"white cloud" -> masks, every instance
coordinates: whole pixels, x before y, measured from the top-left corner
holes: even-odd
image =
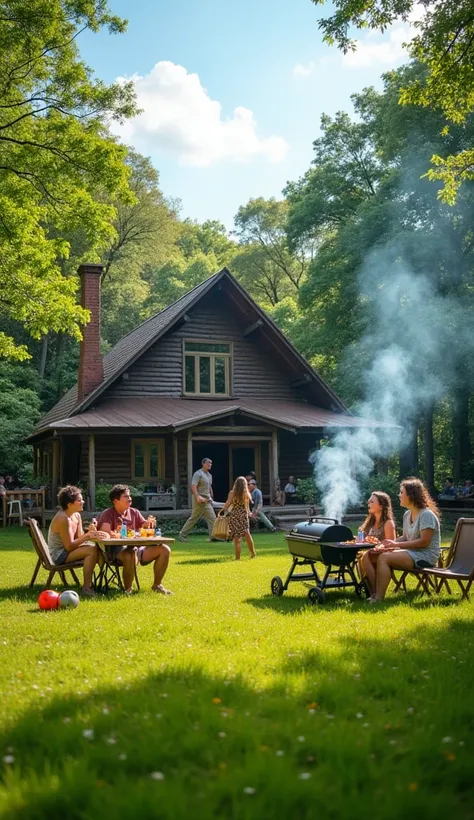
[[[310,76],[314,72],[315,64],[312,60],[305,65],[302,63],[298,63],[293,66],[292,72],[294,76],[305,76],[303,77]]]
[[[349,52],[343,56],[343,66],[353,68],[362,68],[379,66],[388,67],[393,67],[400,64],[408,59],[408,53],[403,44],[408,43],[413,36],[413,30],[410,26],[401,24],[393,27],[385,39],[373,32],[364,39],[356,41],[357,50]]]
[[[134,145],[138,150],[155,153],[157,148],[173,153],[181,164],[204,167],[219,161],[247,162],[257,156],[262,156],[272,163],[282,162],[288,149],[286,141],[280,136],[261,137],[257,131],[257,125],[251,110],[242,106],[236,107],[231,117],[223,118],[221,104],[210,97],[196,73],[188,73],[184,67],[168,61],[160,61],[146,76],[134,75],[132,79],[136,90],[138,106],[143,112],[121,126],[114,126],[114,130],[125,143]]]

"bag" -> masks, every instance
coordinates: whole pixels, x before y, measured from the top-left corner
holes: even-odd
[[[212,533],[212,537],[218,540],[222,540],[226,541],[229,537],[229,525],[228,516],[225,514],[219,513],[214,523]]]

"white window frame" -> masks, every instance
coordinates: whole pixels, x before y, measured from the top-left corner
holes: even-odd
[[[201,339],[185,339],[182,346],[183,362],[183,395],[191,397],[197,397],[228,398],[231,394],[231,384],[233,347],[232,343],[228,341],[214,340],[206,342]],[[210,382],[211,392],[200,392],[200,375],[199,360],[201,356],[206,357],[210,359]],[[226,393],[215,393],[215,358],[225,358],[225,375]],[[204,344],[227,345],[230,352],[186,351],[186,343],[199,344]],[[194,382],[198,389],[194,392],[186,391],[186,356],[194,356]]]
[[[165,444],[164,439],[150,439],[136,438],[131,440],[131,472],[132,480],[139,483],[144,483],[157,480],[163,480],[165,476]],[[145,447],[145,476],[135,476],[135,449],[138,444]],[[159,474],[156,476],[149,475],[150,467],[150,445],[158,445],[158,470]]]

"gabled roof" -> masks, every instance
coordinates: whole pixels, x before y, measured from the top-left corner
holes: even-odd
[[[78,404],[77,399],[77,384],[70,389],[61,399],[39,422],[32,436],[34,436],[52,426],[55,422],[83,412],[97,401],[101,394],[163,335],[168,332],[213,288],[225,281],[239,298],[254,315],[259,317],[261,326],[266,332],[268,338],[284,352],[285,356],[305,378],[308,384],[313,384],[325,395],[326,401],[334,412],[350,413],[336,395],[298,352],[268,315],[260,308],[231,274],[227,268],[223,268],[160,312],[151,317],[121,339],[104,358],[104,381]]]

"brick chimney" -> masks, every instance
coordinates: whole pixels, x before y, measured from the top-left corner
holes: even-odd
[[[88,324],[82,330],[83,338],[80,344],[80,357],[78,379],[78,401],[81,401],[101,384],[104,378],[103,364],[100,349],[100,300],[102,265],[96,264],[84,264],[79,267],[78,272],[81,279],[81,306],[89,310],[91,314],[91,318]]]

